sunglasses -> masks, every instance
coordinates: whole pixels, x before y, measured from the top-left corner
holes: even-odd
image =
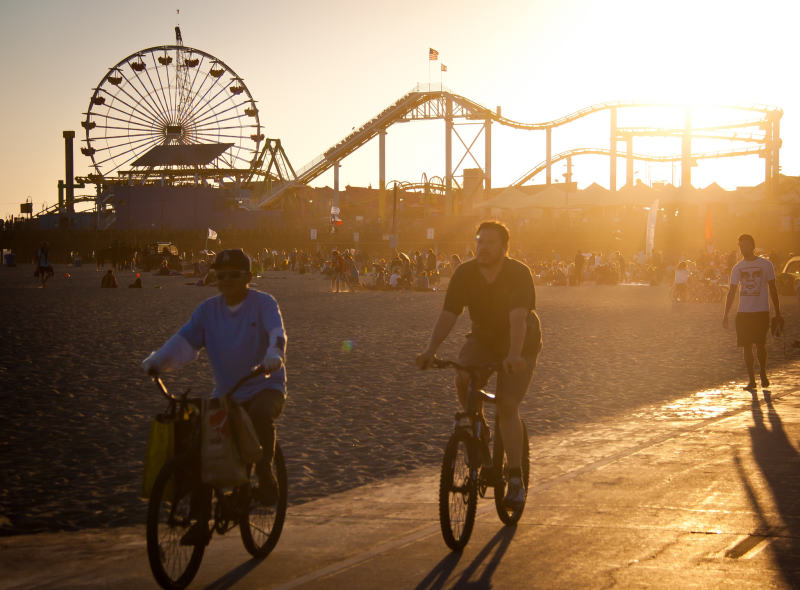
[[[239,270],[231,270],[227,271],[217,271],[216,274],[217,279],[221,280],[230,279],[238,279],[244,275],[243,271]]]

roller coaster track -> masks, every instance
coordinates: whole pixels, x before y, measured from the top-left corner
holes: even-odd
[[[467,98],[445,90],[425,90],[418,86],[407,93],[381,112],[338,142],[298,171],[294,178],[288,179],[258,201],[256,208],[264,208],[274,204],[290,189],[306,185],[395,123],[416,120],[444,119],[448,117],[479,121],[490,120],[499,124],[521,130],[543,130],[560,126],[597,112],[614,108],[637,107],[675,107],[680,105],[657,102],[645,102],[625,101],[601,103],[589,106],[554,120],[538,123],[524,123],[507,118]],[[723,104],[722,108],[762,113],[764,117],[775,116],[780,117],[784,111],[776,107],[761,105],[743,106]],[[764,127],[764,120],[698,129],[700,131],[710,131],[743,127]],[[609,155],[609,150],[572,150],[572,155],[591,153]],[[750,150],[742,150],[712,157],[719,157],[757,153]],[[532,170],[522,178],[532,178],[535,174]],[[642,156],[638,159],[661,158],[653,156]],[[670,130],[669,134],[681,132],[684,130]],[[706,154],[694,157],[711,157]],[[448,112],[448,100],[452,101]]]
[[[764,151],[760,148],[751,148],[747,149],[692,154],[690,158],[694,160],[753,155],[759,155]],[[551,158],[550,164],[575,156],[584,155],[596,155],[611,156],[611,151],[606,148],[580,148],[559,153]],[[673,162],[682,160],[682,155],[667,155],[663,156],[636,154],[631,154],[630,157],[635,160],[655,162]],[[509,186],[519,187],[546,169],[548,162],[545,159]],[[627,157],[629,155],[617,152],[616,156],[620,158]]]

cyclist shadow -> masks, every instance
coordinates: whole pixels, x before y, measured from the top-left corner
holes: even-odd
[[[225,574],[216,580],[205,586],[205,590],[225,590],[234,586],[265,560],[257,558],[251,558]]]
[[[495,534],[466,568],[452,586],[458,588],[491,589],[491,579],[517,531],[517,525],[512,526],[505,526]],[[449,554],[439,562],[423,580],[416,586],[415,590],[433,590],[443,588],[461,558],[461,553],[454,552]],[[486,562],[479,577],[475,580],[469,580],[485,561]]]
[[[769,518],[768,514],[772,509],[759,501],[757,487],[749,482],[739,457],[735,457],[737,468],[760,525],[757,532],[771,539],[769,546],[784,578],[791,588],[800,588],[800,568],[796,559],[800,552],[800,519],[796,517],[800,490],[800,453],[788,438],[779,415],[773,405],[770,391],[764,390],[769,427],[765,424],[763,411],[755,393],[751,408],[754,425],[749,428],[753,457],[767,484],[781,524],[775,524],[775,517]]]

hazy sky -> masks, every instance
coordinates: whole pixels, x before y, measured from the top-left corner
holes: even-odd
[[[93,90],[111,66],[140,49],[175,43],[173,28],[179,22],[185,44],[217,56],[239,74],[258,103],[265,136],[279,138],[297,170],[429,76],[428,47],[436,48],[448,69],[443,83],[454,91],[490,108],[501,105],[505,116],[525,122],[546,121],[594,103],[637,99],[674,101],[771,104],[783,108],[781,161],[784,174],[800,175],[800,123],[795,55],[800,2],[772,0],[757,2],[690,0],[523,0],[456,0],[385,2],[379,0],[205,1],[167,3],[151,0],[0,0],[0,37],[5,83],[0,98],[2,117],[0,216],[19,212],[19,204],[30,196],[36,211],[57,201],[57,183],[64,175],[62,130],[72,129],[82,138],[81,122]],[[444,174],[444,123],[440,121],[393,126],[387,136],[387,180],[418,180],[424,171],[430,176]],[[544,133],[505,131],[493,126],[493,186],[507,185],[544,158]],[[753,184],[763,181],[763,160],[750,156],[695,168],[695,186]],[[580,147],[608,147],[608,115],[599,115],[597,121],[554,132],[554,151]],[[340,185],[378,185],[377,144],[375,140],[342,162]],[[582,187],[594,181],[608,185],[608,159],[574,159],[576,177]],[[669,181],[670,170],[638,164],[637,178]],[[76,175],[89,172],[89,161],[75,143]],[[332,186],[330,171],[313,184]],[[439,82],[438,63],[432,63],[431,81]],[[469,143],[476,130],[462,130]],[[625,179],[622,163],[617,178]]]

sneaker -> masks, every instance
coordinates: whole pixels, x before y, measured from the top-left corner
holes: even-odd
[[[512,477],[509,481],[507,491],[503,501],[503,507],[509,510],[517,511],[524,507],[526,496],[526,492],[520,478]]]
[[[182,537],[180,540],[180,545],[187,546],[192,546],[207,545],[209,541],[210,536],[207,524],[203,522],[195,522]]]
[[[757,389],[757,385],[755,381],[756,380],[752,380],[742,389],[749,391],[754,391]]]
[[[768,379],[766,374],[764,373],[765,374],[761,374],[760,379],[762,388],[764,388],[769,387],[770,383]]]
[[[271,472],[267,478],[260,478],[258,486],[253,491],[253,495],[263,506],[271,506],[277,503],[278,497],[278,485],[273,474]]]

